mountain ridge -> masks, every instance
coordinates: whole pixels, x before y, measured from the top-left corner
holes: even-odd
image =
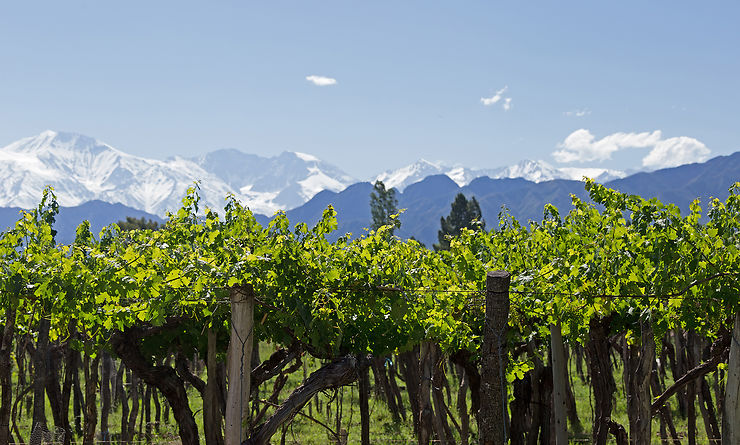
[[[20,139],[0,148],[0,206],[33,207],[45,185],[55,186],[61,206],[75,206],[94,199],[123,204],[162,216],[169,210],[176,209],[185,190],[198,180],[203,205],[220,209],[226,195],[232,193],[254,211],[271,214],[280,209],[289,210],[302,205],[322,190],[339,191],[358,181],[334,165],[307,153],[286,151],[271,157],[249,154],[235,148],[217,149],[195,157],[174,156],[163,160],[131,155],[95,138],[77,133],[46,130],[38,135]],[[445,174],[462,187],[477,177],[524,177],[536,182],[556,178],[580,178],[582,171],[594,176],[600,175],[623,176],[623,172],[598,168],[556,168],[543,161],[524,161],[512,166],[489,169],[473,169],[457,166],[452,167],[422,159],[412,164],[376,175],[375,179],[385,179],[388,187],[396,187],[400,190],[431,175]]]
[[[328,204],[333,204],[339,213],[340,224],[338,233],[351,232],[357,235],[370,225],[369,196],[373,185],[369,182],[358,182],[337,167],[306,153],[286,151],[272,157],[263,157],[231,148],[216,150],[191,158],[177,156],[162,160],[133,156],[93,138],[73,133],[46,131],[39,135],[14,142],[0,149],[0,207],[35,208],[44,186],[53,184],[61,207],[84,206],[103,207],[102,203],[121,203],[126,216],[139,216],[139,211],[156,218],[178,208],[186,189],[198,178],[202,205],[221,211],[226,196],[232,193],[255,213],[261,222],[267,222],[278,208],[285,208],[291,221],[316,222]],[[585,168],[556,168],[542,161],[524,161],[512,166],[495,169],[469,169],[421,160],[407,168],[386,171],[387,187],[397,186],[399,207],[408,209],[400,218],[402,223],[398,236],[418,238],[429,245],[435,242],[439,219],[449,213],[449,204],[458,192],[477,197],[490,228],[504,205],[514,217],[524,221],[541,218],[543,205],[548,202],[569,209],[571,195],[586,197],[579,175],[601,173],[602,182],[628,193],[659,197],[662,201],[676,203],[684,210],[695,197],[727,196],[727,188],[740,177],[740,157],[740,152],[713,158],[706,162],[629,175],[625,172]],[[91,211],[92,223],[98,224],[99,215]]]
[[[221,209],[225,196],[232,193],[256,211],[271,213],[280,208],[296,207],[322,189],[339,190],[356,181],[340,169],[303,153],[284,152],[276,157],[266,158],[237,151],[215,151],[194,159],[177,156],[163,160],[151,159],[128,154],[96,139],[80,134],[47,130],[38,135],[16,141],[0,149],[0,206],[34,207],[45,186],[51,184],[55,189],[61,205],[74,206],[96,199],[112,203],[117,202],[162,216],[169,210],[176,209],[187,188],[198,180],[203,204]],[[226,173],[232,173],[230,184],[221,179]],[[225,153],[235,159],[222,159]],[[253,183],[244,182],[253,178]]]
[[[470,197],[475,196],[479,203],[488,228],[497,227],[499,213],[505,208],[510,215],[524,223],[529,220],[541,221],[545,204],[554,204],[564,216],[571,208],[571,195],[583,200],[589,200],[583,181],[556,179],[537,183],[521,178],[499,178],[479,177],[462,187],[445,175],[432,175],[397,192],[398,208],[406,210],[400,215],[401,227],[396,233],[401,238],[414,237],[430,247],[437,239],[440,219],[449,213],[451,203],[458,192]],[[630,194],[637,194],[647,198],[655,197],[666,203],[676,204],[684,215],[688,212],[691,202],[698,197],[705,212],[711,198],[726,199],[731,186],[740,179],[740,151],[731,155],[715,157],[703,163],[697,163],[637,174],[606,182],[606,186]],[[355,236],[361,235],[370,224],[369,195],[372,189],[371,183],[361,183],[340,192],[327,192],[317,195],[302,206],[286,213],[291,222],[305,222],[311,225],[318,221],[327,205],[332,204],[338,213],[338,229],[334,236],[350,232]]]
[[[397,188],[400,192],[410,185],[420,181],[428,176],[440,174],[446,175],[461,187],[467,185],[473,180],[480,177],[489,177],[494,179],[511,178],[522,178],[535,182],[542,182],[557,179],[579,180],[586,176],[602,182],[627,176],[627,172],[619,170],[596,167],[556,167],[542,160],[535,161],[526,159],[509,166],[496,168],[474,169],[458,166],[448,166],[441,162],[432,162],[422,159],[414,163],[391,170],[387,170],[376,176],[375,180],[383,181],[387,188]]]

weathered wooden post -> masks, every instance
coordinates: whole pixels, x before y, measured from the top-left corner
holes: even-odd
[[[722,445],[740,445],[740,310],[738,310],[735,319],[735,323],[732,335],[727,373],[727,380],[725,393],[724,412],[722,419]]]
[[[552,370],[553,376],[553,410],[555,434],[555,441],[556,445],[568,445],[567,421],[566,416],[567,410],[566,406],[567,364],[565,357],[565,353],[560,320],[555,323],[550,325],[551,337]]]
[[[370,391],[369,370],[367,367],[360,370],[358,375],[359,391],[359,403],[361,422],[361,445],[370,445],[370,418],[369,403]]]
[[[486,279],[486,303],[484,329],[483,333],[481,381],[480,390],[481,398],[478,418],[479,438],[479,445],[504,445],[507,441],[506,420],[507,414],[505,376],[507,360],[507,353],[505,349],[506,330],[508,323],[510,274],[505,271],[488,271]]]
[[[239,445],[247,439],[248,432],[246,427],[249,415],[249,404],[251,377],[251,360],[253,345],[253,325],[254,295],[251,285],[231,287],[230,291],[231,311],[231,331],[228,355],[228,384],[225,421],[225,445]]]
[[[419,363],[419,378],[418,404],[419,408],[418,419],[419,428],[418,435],[418,445],[428,445],[432,439],[433,433],[433,410],[430,395],[432,379],[433,357],[433,344],[429,341],[425,341],[420,344]]]
[[[651,322],[643,320],[640,324],[641,332],[641,345],[627,345],[626,341],[623,347],[624,367],[624,378],[627,402],[627,410],[629,422],[629,435],[630,443],[650,443],[652,435],[651,404],[650,386],[653,366],[655,362],[655,346],[654,333]]]
[[[203,397],[203,422],[206,445],[213,445],[224,442],[221,435],[222,419],[220,411],[218,407],[218,399],[217,359],[216,355],[217,339],[215,330],[210,326],[207,331],[207,380]]]

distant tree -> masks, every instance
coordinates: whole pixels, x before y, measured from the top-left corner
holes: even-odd
[[[460,234],[462,228],[478,229],[482,230],[485,229],[485,222],[482,218],[480,207],[474,196],[468,201],[463,193],[458,193],[451,205],[451,210],[449,216],[441,218],[441,228],[438,232],[438,244],[434,244],[435,251],[444,250],[448,250],[450,246],[449,238]]]
[[[125,221],[121,220],[116,223],[122,231],[128,231],[132,230],[141,229],[158,230],[160,226],[158,222],[142,217],[138,219],[134,217],[128,216]]]
[[[420,244],[422,247],[427,248],[426,244],[422,242],[422,241],[418,239],[413,236],[409,237],[409,240],[412,240]]]
[[[377,180],[374,185],[373,191],[370,195],[370,204],[372,219],[371,229],[376,230],[385,225],[390,225],[394,227],[391,233],[396,229],[400,227],[400,221],[396,218],[391,218],[391,216],[398,213],[397,207],[398,203],[396,196],[396,189],[386,189],[383,181]]]

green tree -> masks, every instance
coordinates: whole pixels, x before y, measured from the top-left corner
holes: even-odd
[[[116,223],[122,231],[127,231],[139,229],[158,230],[160,227],[159,223],[150,219],[148,220],[143,217],[137,219],[136,217],[127,216],[125,221],[121,220]]]
[[[370,195],[370,204],[372,219],[371,229],[376,230],[385,225],[389,225],[393,227],[391,235],[395,229],[400,228],[400,219],[391,217],[399,212],[397,208],[398,202],[396,195],[396,189],[387,189],[382,181],[378,180],[374,183],[374,188]]]
[[[449,237],[458,236],[463,228],[478,229],[485,230],[485,222],[482,218],[480,207],[474,196],[468,201],[463,193],[458,193],[451,205],[451,210],[449,216],[440,218],[441,228],[438,232],[438,244],[434,244],[435,251],[448,250],[450,246]]]

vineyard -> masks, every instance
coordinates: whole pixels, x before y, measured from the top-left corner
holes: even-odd
[[[297,443],[388,443],[453,444],[611,443],[740,444],[740,183],[734,185],[726,202],[694,203],[690,214],[681,216],[676,206],[620,193],[586,181],[591,203],[574,198],[568,213],[547,205],[541,221],[518,222],[502,211],[498,228],[465,231],[450,241],[450,250],[435,252],[412,240],[394,238],[391,225],[357,236],[330,237],[338,224],[331,206],[315,226],[293,225],[280,213],[264,228],[235,198],[228,198],[223,212],[199,208],[198,187],[189,190],[180,208],[161,229],[121,231],[115,224],[94,235],[83,222],[72,245],[59,245],[54,242],[54,221],[58,208],[52,189],[46,190],[37,209],[25,213],[0,239],[2,305],[0,359],[0,443],[42,443],[41,431],[56,430],[62,443],[159,443],[153,428],[171,417],[178,443],[218,445],[289,443],[292,425],[317,428],[324,440]],[[626,416],[616,416],[617,404]]]

